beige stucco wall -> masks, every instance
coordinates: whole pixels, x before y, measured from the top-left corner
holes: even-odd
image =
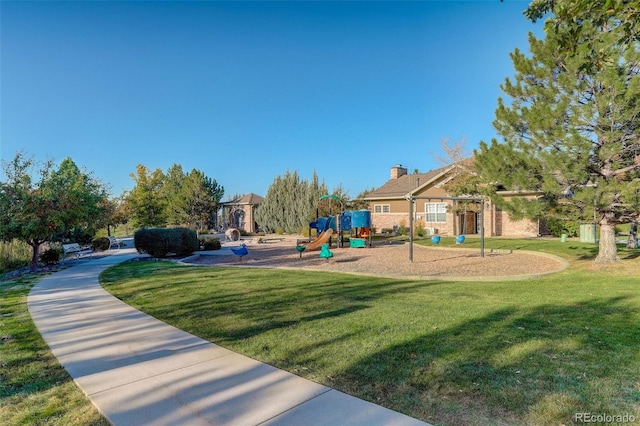
[[[254,216],[256,206],[248,205],[235,205],[232,207],[226,207],[224,213],[224,220],[228,225],[232,225],[228,223],[230,212],[242,210],[244,213],[244,218],[243,223],[240,224],[239,229],[249,232],[256,232],[255,223],[255,214]]]
[[[406,200],[398,200],[386,201],[381,201],[371,202],[369,207],[372,212],[372,225],[378,233],[385,229],[390,229],[396,226],[400,227],[404,226],[409,227],[409,202]],[[453,235],[454,229],[454,215],[448,213],[446,217],[446,222],[426,222],[426,203],[444,203],[451,206],[451,201],[425,200],[416,200],[415,207],[414,217],[416,221],[424,221],[424,228],[433,228],[436,233],[443,235]],[[386,204],[390,206],[390,213],[375,213],[374,204]]]
[[[539,222],[525,219],[516,221],[510,219],[507,213],[495,208],[492,202],[488,201],[485,203],[484,220],[484,230],[486,236],[535,237],[539,236],[540,228]],[[378,200],[369,202],[369,209],[372,213],[372,225],[378,233],[383,229],[398,226],[409,226],[409,202],[404,199],[396,199],[392,200]],[[450,236],[457,235],[459,231],[455,213],[447,213],[447,221],[443,223],[425,223],[425,228],[435,228],[438,234]],[[415,193],[414,196],[427,197],[448,197],[446,190],[438,185],[448,177],[443,175],[438,182],[432,182],[429,187]],[[430,203],[444,203],[451,207],[453,200],[432,200],[418,199],[415,203],[415,219],[420,220],[426,220],[425,204]],[[374,207],[377,203],[389,205],[390,209],[389,213],[375,213]],[[467,229],[473,229],[476,219],[474,213],[469,213],[466,217]],[[477,220],[478,232],[481,225],[479,216]]]

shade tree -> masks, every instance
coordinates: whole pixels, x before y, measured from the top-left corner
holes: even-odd
[[[167,210],[168,198],[166,192],[162,190],[165,178],[161,169],[157,168],[153,171],[141,164],[136,165],[136,173],[129,176],[136,182],[133,188],[129,193],[127,200],[128,207],[131,213],[131,218],[135,227],[154,227],[165,226],[167,223]]]
[[[188,173],[184,173],[182,166],[177,164],[172,165],[165,174],[159,167],[153,171],[140,164],[136,167],[136,174],[130,174],[136,184],[128,196],[128,204],[135,227],[189,226],[194,229],[203,229],[211,225],[215,218],[222,198],[224,194],[224,187],[218,184],[216,180],[207,176],[201,171],[194,168]]]
[[[82,170],[69,158],[64,159],[56,168],[52,160],[40,164],[23,152],[18,152],[11,161],[2,161],[2,167],[7,180],[0,182],[0,239],[7,242],[16,239],[23,240],[32,247],[32,258],[29,265],[34,270],[38,265],[40,248],[43,243],[54,241],[75,231],[93,235],[104,223],[106,215],[107,191],[105,186],[90,173]]]

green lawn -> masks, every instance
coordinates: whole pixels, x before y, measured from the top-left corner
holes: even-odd
[[[28,293],[33,286],[43,275],[30,274],[8,281],[0,281],[0,425],[106,425],[110,424],[103,418],[75,384],[50,351],[30,318],[26,301]]]
[[[487,249],[542,250],[569,258],[571,267],[560,273],[530,281],[476,282],[409,281],[306,271],[188,267],[166,262],[138,262],[120,265],[104,272],[101,279],[106,289],[133,306],[182,329],[233,350],[332,387],[438,425],[483,424],[572,424],[574,413],[583,412],[640,416],[640,285],[637,277],[640,263],[636,252],[620,250],[625,262],[615,267],[594,266],[595,245],[553,240],[517,240],[487,239]],[[465,247],[479,247],[478,240],[469,239]],[[443,239],[442,246],[454,245],[453,240]]]

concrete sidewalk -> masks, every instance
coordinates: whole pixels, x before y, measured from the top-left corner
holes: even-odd
[[[79,386],[109,421],[116,425],[425,425],[426,423],[348,395],[230,351],[180,330],[132,308],[103,290],[98,281],[99,274],[109,266],[138,257],[134,249],[123,249],[103,258],[79,262],[74,266],[51,275],[34,286],[28,298],[28,306],[33,320],[54,354]]]

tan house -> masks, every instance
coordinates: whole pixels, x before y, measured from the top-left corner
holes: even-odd
[[[264,202],[264,198],[253,193],[249,193],[239,198],[229,201],[221,203],[222,209],[222,219],[220,222],[224,229],[230,228],[234,228],[248,232],[257,232],[258,226],[255,220],[255,213],[258,206]]]
[[[459,201],[451,200],[452,196],[445,188],[445,184],[456,177],[457,166],[449,166],[423,173],[408,174],[407,169],[398,164],[391,168],[389,181],[376,190],[368,194],[365,200],[369,202],[373,227],[379,232],[388,229],[396,229],[409,226],[409,197],[421,197],[414,200],[414,223],[423,225],[429,233],[444,235],[475,234],[480,233],[481,221],[481,202],[468,202],[466,210],[454,211],[453,206]],[[484,203],[484,235],[491,236],[535,237],[540,235],[543,227],[538,221],[524,220],[512,221],[505,212],[499,209],[487,199]],[[534,194],[514,193],[513,196],[530,196]]]

